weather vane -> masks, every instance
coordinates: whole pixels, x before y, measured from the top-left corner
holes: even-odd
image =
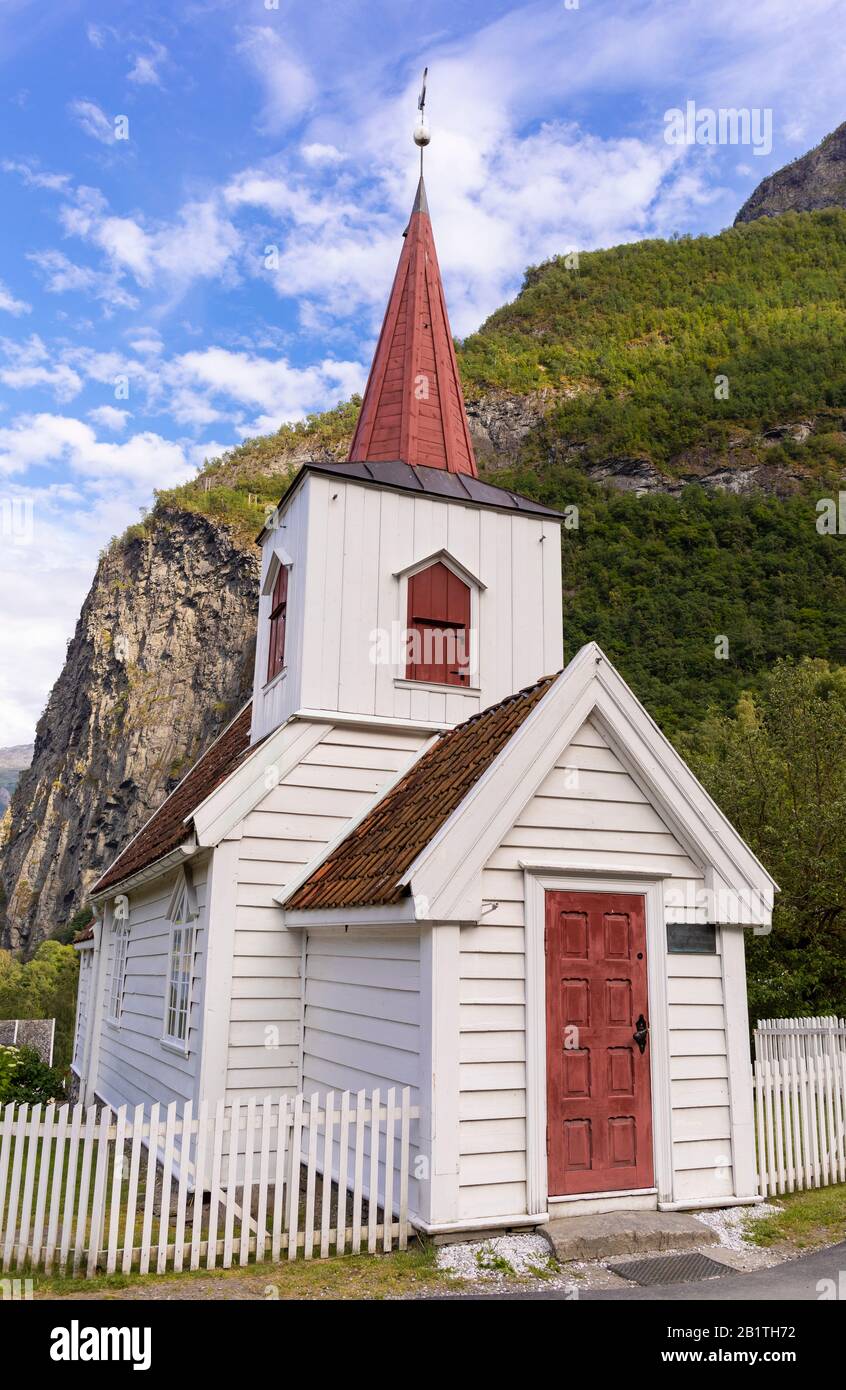
[[[428,67],[423,71],[422,85],[418,101],[419,118],[415,127],[413,136],[415,144],[420,148],[420,173],[422,179],[423,169],[423,150],[430,143],[431,135],[425,119],[425,108]]]

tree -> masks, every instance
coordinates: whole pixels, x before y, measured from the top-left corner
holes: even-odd
[[[54,1061],[56,1067],[64,1069],[71,1063],[78,974],[78,955],[72,946],[53,941],[41,943],[33,958],[25,962],[18,961],[8,952],[0,951],[0,1018],[56,1018]]]
[[[750,936],[747,949],[751,1017],[846,1013],[846,757],[846,670],[809,657],[800,662],[780,660],[764,680],[760,696],[742,695],[733,718],[713,717],[684,741],[684,753],[712,795],[779,884],[772,933],[765,937]]]

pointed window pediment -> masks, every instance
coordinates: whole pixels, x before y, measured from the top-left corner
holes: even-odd
[[[166,914],[167,919],[174,925],[184,925],[196,918],[199,914],[195,889],[190,872],[187,868],[182,868],[179,872],[171,894]]]
[[[441,549],[395,572],[394,577],[398,579],[406,578],[410,579],[418,573],[440,562],[468,585],[475,588],[480,592],[485,590],[487,586],[479,577],[445,548]]]

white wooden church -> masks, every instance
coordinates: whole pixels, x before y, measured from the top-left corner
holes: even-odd
[[[421,177],[348,463],[303,465],[260,538],[263,556],[253,697],[96,883],[94,934],[80,945],[82,971],[74,1067],[83,1099],[118,1105],[410,1086],[419,1114],[410,1197],[414,1222],[428,1233],[534,1225],[554,1216],[625,1208],[690,1208],[750,1201],[756,1185],[743,932],[768,927],[775,885],[597,646],[589,643],[563,668],[560,514],[478,478]]]

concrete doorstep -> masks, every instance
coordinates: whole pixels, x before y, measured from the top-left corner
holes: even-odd
[[[688,1214],[679,1212],[638,1211],[634,1212],[590,1215],[555,1219],[538,1229],[549,1242],[557,1259],[561,1262],[601,1260],[611,1256],[640,1254],[667,1250],[684,1251],[718,1243],[717,1233]]]

